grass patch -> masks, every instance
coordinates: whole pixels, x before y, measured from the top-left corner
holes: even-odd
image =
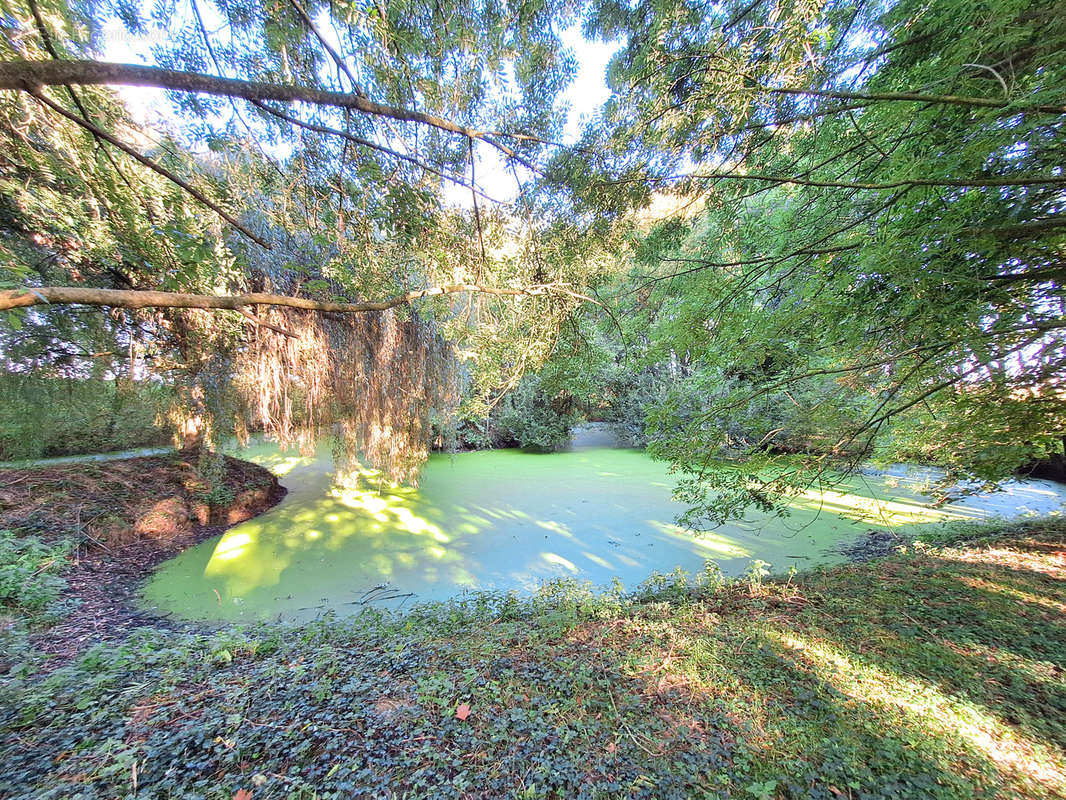
[[[0,529],[0,608],[6,615],[23,617],[31,621],[45,621],[59,604],[61,594],[66,585],[61,575],[68,564],[70,545],[64,541],[48,544],[34,537],[18,538],[10,531]]]
[[[0,670],[10,667],[27,646],[27,636],[31,629],[53,623],[69,609],[71,603],[62,597],[67,585],[61,574],[68,568],[72,548],[69,541],[46,543],[35,537],[21,538],[6,530],[0,530]]]
[[[0,530],[0,629],[7,631],[24,631],[28,626],[45,625],[59,617],[68,605],[61,598],[67,582],[61,577],[69,564],[71,546],[68,541],[45,543],[35,537],[19,538],[9,530]]]
[[[261,798],[393,797],[520,798],[1066,798],[1066,524],[1046,519],[982,533],[985,543],[913,547],[884,559],[768,581],[757,570],[743,580],[723,581],[711,571],[694,582],[677,575],[657,578],[634,595],[596,594],[577,584],[555,584],[531,601],[490,595],[422,609],[404,619],[372,612],[350,619],[326,619],[301,627],[261,626],[200,635],[141,630],[120,646],[98,647],[49,675],[10,676],[0,697],[0,758],[11,797],[231,797],[242,788]]]

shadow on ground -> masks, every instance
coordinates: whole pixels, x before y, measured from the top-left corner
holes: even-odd
[[[899,555],[869,564],[842,566],[765,586],[743,584],[685,593],[669,585],[635,603],[560,588],[550,602],[482,609],[454,606],[392,622],[370,614],[352,619],[177,639],[149,633],[116,652],[96,652],[41,685],[27,685],[4,714],[0,752],[14,797],[111,796],[128,793],[134,765],[141,797],[187,794],[229,800],[239,788],[256,789],[256,796],[493,798],[500,797],[633,798],[1060,798],[1066,796],[1066,680],[1066,526],[1045,520],[998,544]]]

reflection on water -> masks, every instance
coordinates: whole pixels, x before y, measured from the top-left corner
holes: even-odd
[[[239,454],[275,470],[290,493],[277,507],[165,563],[143,592],[148,605],[181,617],[199,619],[313,618],[330,608],[340,613],[356,611],[370,597],[387,605],[451,597],[466,589],[533,591],[547,578],[572,577],[607,585],[616,576],[631,588],[655,571],[667,572],[679,566],[695,573],[711,558],[728,574],[740,574],[754,558],[769,562],[778,570],[838,560],[833,547],[872,527],[982,518],[989,513],[973,501],[934,509],[897,477],[860,479],[831,491],[809,491],[794,499],[792,517],[725,527],[694,537],[672,523],[682,508],[671,499],[667,467],[634,450],[596,448],[546,455],[498,451],[432,457],[418,490],[380,485],[367,473],[356,489],[334,486],[328,447],[311,457],[260,444]],[[999,505],[1057,507],[1063,498],[1040,495],[1055,484],[1036,482],[1019,486]]]

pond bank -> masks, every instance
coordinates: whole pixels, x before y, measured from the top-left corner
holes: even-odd
[[[983,542],[893,555],[875,564],[844,565],[790,580],[637,598],[591,597],[575,591],[551,601],[518,604],[488,618],[463,607],[401,618],[365,615],[299,627],[267,625],[212,633],[141,630],[121,645],[98,650],[41,680],[15,681],[0,705],[0,761],[11,797],[128,797],[136,774],[138,796],[231,800],[240,791],[260,797],[588,798],[783,797],[939,800],[1049,800],[1066,797],[1066,688],[1061,667],[1066,660],[1066,531],[1061,520],[1016,524]]]
[[[157,565],[204,540],[220,536],[228,526],[248,520],[278,502],[286,492],[267,468],[226,456],[222,487],[208,501],[207,488],[198,476],[198,453],[187,451],[170,451],[164,455],[130,458],[55,463],[30,469],[0,470],[0,530],[9,529],[19,536],[35,536],[49,542],[69,540],[75,543],[71,568],[64,573],[67,599],[78,605],[36,641],[42,652],[69,657],[91,643],[122,640],[133,627],[159,623],[137,608],[135,600],[141,583]]]

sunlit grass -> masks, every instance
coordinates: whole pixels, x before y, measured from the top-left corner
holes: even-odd
[[[846,568],[825,576],[750,591],[750,600],[721,600],[721,610],[683,605],[660,616],[635,615],[599,630],[599,646],[624,658],[628,675],[643,682],[649,703],[662,702],[665,692],[679,692],[693,708],[728,708],[730,723],[767,764],[816,763],[827,743],[875,766],[873,770],[898,769],[909,779],[940,775],[930,784],[950,797],[1066,797],[1066,734],[1055,710],[1066,693],[1061,667],[1066,631],[1062,626],[1066,576],[1061,542],[1050,545],[976,547],[904,556],[889,564]],[[771,768],[762,774],[758,786],[778,786],[782,773]],[[846,798],[848,787],[882,797],[863,781],[846,785],[836,784]],[[898,796],[927,796],[912,789]]]
[[[1023,780],[1030,779],[1045,783],[1055,792],[1066,792],[1066,773],[1062,765],[1044,745],[1020,734],[1001,719],[963,697],[946,694],[927,681],[905,677],[885,667],[867,663],[858,655],[823,641],[770,628],[765,635],[809,664],[819,677],[858,702],[873,704],[902,713],[906,719],[904,724],[920,727],[926,736],[935,733],[947,738],[960,737],[1003,770],[1014,773]]]

